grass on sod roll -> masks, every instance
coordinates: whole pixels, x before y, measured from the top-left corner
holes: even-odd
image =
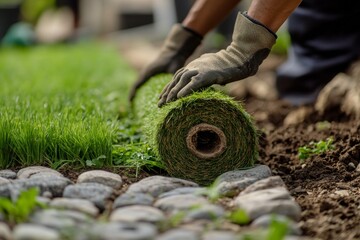
[[[134,71],[123,61],[119,57],[117,51],[110,46],[105,46],[98,43],[81,43],[83,44],[48,46],[40,46],[29,48],[2,48],[0,54],[0,168],[38,164],[58,167],[67,162],[83,165],[89,161],[102,166],[108,166],[113,163],[112,154],[114,150],[114,145],[122,143],[119,135],[122,131],[121,122],[117,121],[120,107],[126,109],[129,88],[136,75]],[[117,158],[118,164],[123,164],[122,160]]]
[[[133,111],[141,126],[142,131],[171,176],[193,180],[204,185],[211,183],[216,177],[225,172],[236,169],[252,167],[258,155],[258,146],[257,133],[250,116],[241,105],[221,92],[211,89],[196,93],[166,105],[159,109],[157,105],[159,95],[164,86],[171,80],[171,75],[159,75],[150,79],[145,85],[140,88],[134,101]]]

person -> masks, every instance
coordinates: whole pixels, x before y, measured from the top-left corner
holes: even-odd
[[[360,12],[360,2],[353,0],[345,0],[341,2],[330,0],[253,0],[247,12],[238,14],[235,25],[231,44],[225,49],[215,53],[207,53],[192,61],[184,67],[185,62],[200,44],[203,37],[213,28],[238,4],[240,0],[219,1],[215,0],[197,0],[182,23],[174,25],[166,39],[157,58],[144,69],[133,86],[130,95],[130,99],[134,98],[137,89],[153,76],[160,73],[174,73],[172,80],[166,86],[160,95],[159,107],[167,103],[214,84],[224,85],[231,82],[240,80],[255,74],[263,60],[268,56],[272,47],[276,41],[276,32],[288,18],[288,30],[291,37],[291,44],[287,61],[277,70],[276,86],[281,98],[287,99],[294,104],[308,103],[314,101],[320,89],[324,87],[338,72],[345,71],[348,66],[360,56],[360,24],[358,20]]]

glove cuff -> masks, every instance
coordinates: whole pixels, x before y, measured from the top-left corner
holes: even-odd
[[[250,18],[245,14],[239,12],[237,18],[234,29],[233,38],[233,43],[234,43],[243,49],[243,47],[247,49],[249,53],[254,53],[260,49],[268,49],[270,50],[275,43],[277,38],[276,34],[271,31],[266,27],[258,22]]]
[[[254,23],[259,25],[263,27],[267,30],[272,34],[273,34],[276,39],[277,39],[277,37],[276,33],[275,33],[266,26],[257,20],[251,17],[247,14],[247,11],[246,11],[242,13],[244,16]]]
[[[163,46],[163,50],[168,51],[176,52],[180,55],[185,56],[183,57],[188,58],[195,50],[201,43],[202,39],[202,36],[194,31],[181,25],[182,24],[175,24],[171,29],[165,41]]]

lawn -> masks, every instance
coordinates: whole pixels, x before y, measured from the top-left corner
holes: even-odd
[[[40,46],[29,48],[9,48],[1,49],[0,58],[0,168],[5,168],[38,164],[58,168],[64,164],[109,166],[114,164],[113,153],[117,156],[116,164],[121,164],[119,150],[128,151],[124,144],[133,141],[128,137],[127,132],[132,131],[129,135],[134,136],[134,128],[125,126],[129,121],[118,121],[119,117],[126,114],[128,90],[136,74],[120,56],[115,48],[97,43],[80,43],[82,44],[47,46]]]

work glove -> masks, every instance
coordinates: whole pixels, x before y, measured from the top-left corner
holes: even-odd
[[[139,77],[132,87],[129,98],[131,102],[135,96],[137,89],[143,85],[146,81],[157,74],[164,73],[175,73],[179,69],[184,66],[186,61],[200,44],[202,40],[202,36],[191,30],[182,26],[181,24],[175,24],[172,28],[167,37],[161,49],[159,54],[156,59],[147,66],[141,73]]]
[[[166,86],[160,95],[159,107],[167,103],[188,95],[193,92],[210,86],[214,84],[224,85],[228,83],[246,78],[253,75],[257,72],[259,66],[269,53],[276,40],[276,34],[258,22],[250,18],[245,14],[239,13],[236,21],[232,38],[232,42],[227,48],[216,53],[205,54],[194,60],[184,67],[178,70],[173,77],[172,81]]]

